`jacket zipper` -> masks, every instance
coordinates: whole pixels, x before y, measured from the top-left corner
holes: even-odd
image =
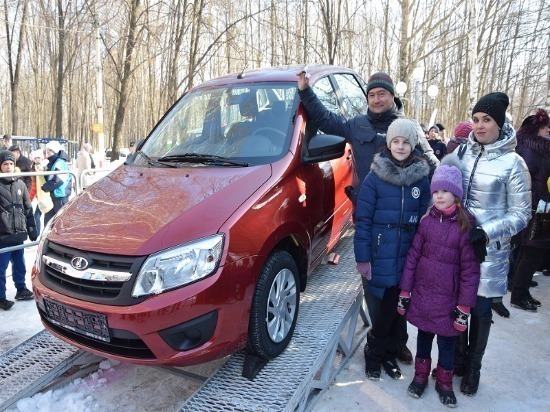
[[[474,174],[477,167],[477,165],[484,151],[484,147],[482,144],[481,147],[480,153],[477,157],[474,163],[474,166],[471,172],[467,190],[466,202],[468,206],[469,205],[470,199],[470,195],[473,177]]]

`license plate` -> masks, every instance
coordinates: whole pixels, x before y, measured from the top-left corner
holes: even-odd
[[[110,342],[110,338],[106,315],[74,308],[46,298],[44,299],[48,320],[56,325],[82,335],[106,342]]]

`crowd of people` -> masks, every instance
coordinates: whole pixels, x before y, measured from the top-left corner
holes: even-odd
[[[452,384],[452,376],[461,376],[460,391],[467,396],[475,395],[479,388],[482,364],[491,329],[493,309],[503,307],[501,300],[507,289],[512,291],[511,305],[523,310],[534,311],[542,304],[529,293],[535,271],[549,274],[550,265],[541,249],[549,249],[550,242],[532,239],[532,223],[536,204],[550,200],[550,143],[548,114],[543,108],[525,119],[517,133],[506,116],[510,98],[503,92],[490,93],[480,98],[473,108],[471,119],[458,122],[450,139],[443,138],[443,124],[427,126],[405,118],[401,101],[395,96],[393,81],[387,73],[376,73],[369,78],[367,85],[368,112],[349,119],[326,109],[310,87],[307,73],[303,71],[298,74],[299,96],[310,118],[322,132],[344,136],[353,149],[354,183],[346,192],[354,204],[355,239],[354,245],[357,268],[362,278],[365,299],[372,325],[364,350],[366,378],[379,380],[383,369],[393,380],[402,377],[398,363],[413,363],[413,355],[407,347],[406,320],[418,328],[416,354],[414,358],[415,374],[407,392],[414,398],[421,397],[432,373],[441,403],[453,408],[458,404]],[[437,335],[438,357],[434,370],[431,357],[432,343]]]
[[[502,316],[510,316],[500,299],[510,289],[512,306],[535,313],[541,302],[530,294],[534,273],[539,270],[549,276],[550,263],[542,251],[550,247],[550,241],[534,238],[532,227],[537,206],[550,200],[550,119],[546,110],[539,109],[523,121],[517,132],[507,119],[509,97],[503,92],[490,93],[480,98],[473,108],[471,119],[457,123],[449,140],[443,136],[444,127],[441,123],[426,126],[404,116],[402,103],[395,95],[394,82],[386,72],[372,74],[367,83],[367,112],[349,119],[326,108],[310,86],[307,72],[297,73],[299,97],[312,122],[323,132],[343,136],[352,148],[353,182],[346,192],[353,204],[355,228],[354,248],[357,270],[360,274],[371,324],[364,350],[366,378],[379,380],[383,369],[393,380],[402,377],[399,363],[414,364],[415,373],[407,392],[416,399],[423,395],[431,372],[441,403],[452,408],[458,404],[452,385],[453,376],[461,376],[460,392],[471,397],[479,388],[483,356],[488,344],[494,310]],[[0,177],[0,249],[21,245],[27,238],[36,241],[42,228],[69,199],[74,185],[70,172],[24,177]],[[25,157],[7,134],[0,152],[0,172],[69,172],[68,157],[57,140]],[[15,300],[33,299],[32,292],[26,287],[23,248],[0,253],[0,309],[9,310],[15,303],[6,297],[6,270],[11,261],[16,292]],[[84,171],[95,167],[92,146],[86,142],[77,156],[78,180]],[[418,328],[416,355],[408,347],[407,321]],[[433,340],[437,335],[438,359],[434,366],[431,357]]]

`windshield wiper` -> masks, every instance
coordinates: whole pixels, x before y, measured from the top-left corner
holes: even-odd
[[[147,161],[150,166],[160,165],[159,164],[164,166],[173,168],[177,168],[177,166],[173,164],[160,162],[158,160],[154,160],[147,155],[142,151],[141,150],[136,153],[140,155]]]
[[[251,165],[247,162],[235,160],[225,157],[215,155],[195,153],[186,153],[184,154],[178,154],[165,156],[161,157],[157,160],[161,162],[181,162],[200,163],[222,165],[230,165],[241,166],[246,167]]]

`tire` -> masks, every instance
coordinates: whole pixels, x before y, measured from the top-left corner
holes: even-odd
[[[248,351],[265,360],[273,359],[283,352],[291,340],[296,324],[299,310],[300,290],[298,271],[296,264],[289,252],[279,250],[270,255],[266,261],[260,273],[252,301],[247,347]]]

